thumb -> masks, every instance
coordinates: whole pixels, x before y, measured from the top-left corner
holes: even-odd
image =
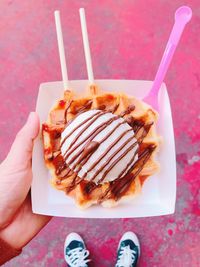
[[[6,159],[7,163],[8,163],[15,166],[25,165],[29,164],[30,161],[32,157],[33,141],[37,136],[39,132],[39,118],[36,112],[31,112],[28,117],[27,121],[23,127],[18,133],[13,143]]]
[[[33,143],[34,138],[38,135],[39,129],[39,117],[35,112],[31,112],[24,126],[18,133],[12,145],[7,157],[4,161],[0,166],[0,176],[1,180],[0,195],[0,228],[8,224],[13,217],[18,208],[20,207],[26,197],[30,187],[32,177],[31,172],[31,159],[32,155]]]

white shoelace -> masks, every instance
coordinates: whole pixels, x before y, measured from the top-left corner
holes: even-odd
[[[135,254],[138,254],[135,251],[131,250],[129,245],[125,247],[122,247],[120,253],[119,258],[115,266],[116,267],[131,267],[134,262],[135,258]]]
[[[79,248],[72,249],[69,253],[70,253],[70,255],[66,255],[66,259],[68,264],[72,267],[87,267],[87,262],[91,261],[89,259],[85,259],[88,257],[89,253],[89,251],[85,249],[79,247]]]

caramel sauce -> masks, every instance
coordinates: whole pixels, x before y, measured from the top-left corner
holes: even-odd
[[[56,170],[56,171],[57,176],[60,172],[66,168],[67,168],[67,166],[62,155],[60,153],[57,157],[53,158],[52,162]]]
[[[139,177],[141,185],[145,184],[144,183],[148,177],[149,176],[141,176]]]

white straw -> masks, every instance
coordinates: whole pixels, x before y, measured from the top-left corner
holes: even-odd
[[[63,39],[61,24],[60,15],[60,11],[56,10],[54,13],[55,17],[56,30],[57,34],[58,47],[59,51],[60,60],[62,76],[64,89],[70,88],[69,87],[69,83],[67,69],[65,55]]]
[[[87,70],[89,82],[90,85],[93,85],[94,83],[94,78],[92,66],[91,56],[89,44],[87,29],[85,14],[85,12],[84,8],[80,8],[79,10],[80,16],[81,25],[83,41],[85,54]]]

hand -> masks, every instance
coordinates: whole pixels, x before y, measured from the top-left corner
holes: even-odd
[[[29,116],[27,122],[17,135],[15,140],[7,157],[0,166],[0,238],[1,238],[14,248],[19,249],[26,245],[45,225],[50,219],[51,217],[34,214],[32,212],[30,196],[29,192],[32,180],[31,157],[32,159],[33,140],[37,137],[39,130],[39,119],[36,113],[32,112]]]

